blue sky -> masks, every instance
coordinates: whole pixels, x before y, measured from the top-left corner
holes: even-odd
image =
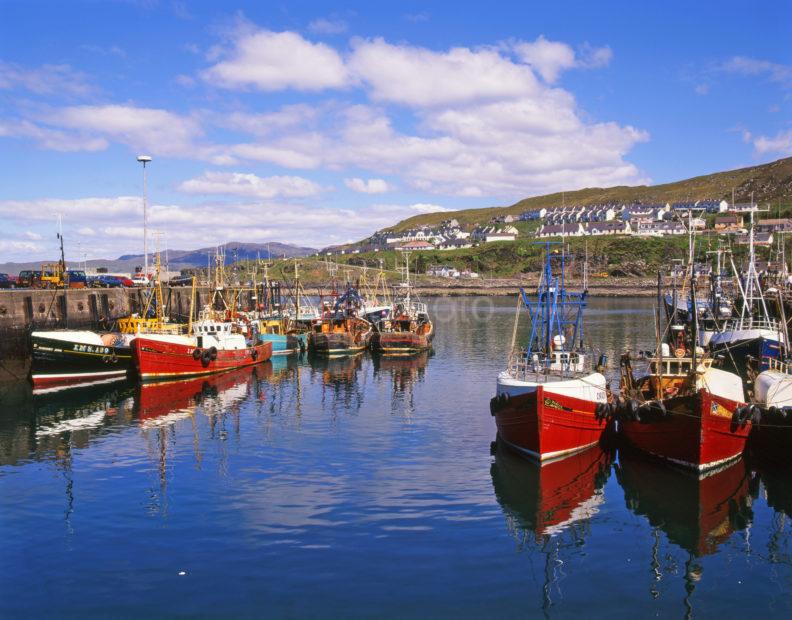
[[[142,249],[141,170],[134,157],[143,152],[155,158],[149,171],[150,227],[163,233],[170,248],[190,249],[230,241],[284,241],[318,247],[360,238],[407,216],[423,212],[509,204],[526,196],[579,187],[663,182],[792,156],[792,3],[719,2],[401,3],[206,3],[157,0],[106,2],[0,2],[0,187],[0,262],[53,255],[57,214],[63,214],[68,254],[101,258]]]

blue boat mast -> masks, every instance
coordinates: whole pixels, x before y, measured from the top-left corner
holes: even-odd
[[[583,337],[582,315],[587,303],[587,291],[572,294],[565,289],[565,281],[566,257],[562,247],[560,252],[554,252],[552,245],[564,245],[557,242],[545,241],[545,259],[542,277],[538,286],[535,300],[530,299],[524,288],[520,287],[520,295],[531,319],[531,330],[526,355],[526,359],[533,359],[535,354],[547,370],[556,360],[551,353],[558,351],[570,353],[574,350],[577,342],[582,349]],[[553,267],[554,260],[558,265],[558,272],[554,274]],[[571,338],[567,338],[571,331]]]

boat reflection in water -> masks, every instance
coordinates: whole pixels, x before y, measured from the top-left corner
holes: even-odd
[[[409,356],[386,356],[376,355],[372,356],[373,367],[375,376],[382,374],[389,374],[392,379],[392,385],[394,393],[401,393],[409,389],[415,383],[423,380],[428,361],[432,354],[432,350],[425,350]]]
[[[707,475],[701,476],[646,459],[630,451],[621,450],[616,470],[618,479],[624,491],[627,507],[635,513],[646,517],[651,525],[665,532],[669,540],[697,557],[715,553],[719,545],[728,540],[734,532],[745,529],[752,519],[751,476],[743,459]]]
[[[584,451],[565,458],[540,464],[516,455],[504,442],[497,440],[496,453],[491,472],[496,497],[508,519],[510,529],[518,540],[523,539],[522,532],[531,532],[538,543],[543,537],[557,534],[567,528],[577,528],[598,512],[598,507],[605,501],[601,490],[610,475],[613,454],[596,445]]]
[[[414,387],[424,379],[429,358],[433,355],[433,350],[429,349],[410,356],[384,356],[376,355],[372,356],[374,380],[378,382],[388,381],[390,385],[390,404],[392,413],[400,415],[408,419],[417,411]]]
[[[310,358],[310,363],[312,380],[320,379],[322,388],[321,393],[321,402],[337,413],[343,410],[350,411],[359,411],[363,403],[364,390],[357,379],[363,363],[363,357],[358,355],[338,357],[315,356]]]
[[[693,595],[697,585],[703,577],[703,566],[697,558],[716,553],[719,546],[729,540],[735,532],[747,529],[753,520],[752,500],[755,495],[755,483],[743,459],[703,475],[669,466],[646,458],[629,450],[620,450],[616,475],[623,489],[627,508],[638,515],[645,516],[653,528],[654,542],[651,555],[651,569],[654,579],[649,592],[655,599],[660,596],[660,583],[663,577],[660,531],[664,532],[670,542],[688,552],[683,574],[685,594],[683,601],[686,618],[693,615]]]
[[[242,401],[248,396],[251,382],[260,369],[265,374],[272,374],[271,363],[265,362],[258,367],[251,366],[228,372],[209,376],[182,380],[140,383],[137,387],[136,402],[136,413],[142,427],[173,423],[194,414],[197,405],[202,405],[206,413],[226,411]]]
[[[85,386],[65,392],[55,392],[32,395],[28,385],[25,391],[15,392],[0,410],[0,465],[12,465],[24,462],[29,459],[39,460],[53,458],[58,460],[67,456],[73,448],[86,448],[94,438],[120,427],[127,427],[132,420],[134,390],[131,384],[124,383]]]

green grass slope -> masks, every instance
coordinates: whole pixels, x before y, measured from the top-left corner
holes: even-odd
[[[784,212],[792,210],[792,157],[761,165],[696,177],[678,182],[649,186],[620,186],[608,188],[588,188],[570,192],[551,194],[524,199],[510,206],[475,209],[417,215],[400,222],[388,230],[399,231],[423,225],[433,226],[450,217],[456,218],[463,226],[488,222],[493,217],[507,214],[518,215],[528,210],[560,205],[563,201],[568,205],[581,205],[612,202],[621,203],[639,201],[645,203],[659,203],[689,201],[708,199],[727,199],[730,203],[733,188],[737,202],[748,202],[753,192],[755,202],[760,204],[771,203],[774,208],[780,206]]]

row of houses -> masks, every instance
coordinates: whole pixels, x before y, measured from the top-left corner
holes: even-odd
[[[519,216],[519,221],[535,221],[540,220],[548,224],[600,222],[641,218],[656,220],[670,220],[678,217],[678,213],[690,210],[711,214],[730,212],[743,213],[750,211],[756,206],[751,203],[742,203],[731,205],[726,200],[703,200],[699,201],[658,204],[632,203],[615,203],[584,205],[558,206],[527,211]]]

